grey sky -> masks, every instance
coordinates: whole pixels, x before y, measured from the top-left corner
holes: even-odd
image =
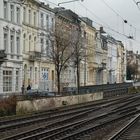
[[[83,2],[74,2],[66,4],[61,5],[61,6],[72,10],[77,13],[81,16],[86,16],[93,20],[93,26],[95,26],[98,30],[99,26],[95,22],[99,23],[106,27],[106,26],[111,28],[123,34],[134,36],[135,36],[135,29],[127,24],[124,24],[122,19],[110,10],[103,2],[103,0],[84,0]],[[124,45],[127,46],[127,49],[136,51],[137,50],[138,50],[140,54],[140,11],[132,0],[104,0],[104,1],[122,17],[128,21],[128,23],[135,27],[136,27],[136,41],[134,39],[134,41],[120,35],[110,30],[106,29],[105,29],[107,32],[108,33],[117,39],[123,41]],[[61,2],[68,1],[70,0],[40,0],[43,1],[49,2],[50,6],[56,6],[53,4],[51,4],[51,2],[56,4]],[[81,5],[83,5],[87,8],[85,8]]]

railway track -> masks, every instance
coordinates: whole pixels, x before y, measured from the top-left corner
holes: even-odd
[[[140,140],[140,114],[139,114],[137,115],[131,120],[129,120],[131,121],[127,123],[129,124],[127,124],[112,136],[107,140]]]
[[[86,134],[90,135],[90,134],[87,130],[91,131],[92,127],[95,131],[95,128],[101,128],[104,124],[108,124],[112,122],[115,122],[120,121],[126,117],[129,118],[138,113],[140,112],[137,108],[139,105],[140,96],[136,96],[128,98],[128,97],[117,100],[114,100],[102,103],[96,105],[91,103],[87,105],[82,105],[82,107],[74,107],[68,111],[64,111],[63,109],[59,111],[59,110],[49,113],[49,118],[47,115],[42,117],[41,119],[38,113],[35,119],[35,116],[31,117],[27,117],[27,120],[25,119],[26,117],[22,120],[21,117],[18,121],[15,119],[9,120],[8,124],[5,119],[5,123],[0,126],[0,133],[4,133],[6,135],[2,137],[0,137],[4,140],[20,140],[18,139],[22,140],[43,139],[55,139],[73,137],[72,135],[79,137],[79,133],[85,136]],[[12,129],[19,129],[23,130],[13,135],[14,130]],[[37,124],[36,127],[29,128],[28,126],[35,124],[33,123]],[[39,121],[41,124],[41,126],[38,126]],[[128,107],[126,111],[126,106],[128,106]],[[9,134],[9,137],[5,136]],[[27,126],[25,130],[24,127]],[[129,105],[131,102],[131,106]],[[121,109],[118,108],[121,107]]]

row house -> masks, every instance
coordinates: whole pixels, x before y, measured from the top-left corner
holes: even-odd
[[[38,0],[25,0],[22,4],[17,0],[12,1],[6,0],[1,0],[0,3],[0,71],[0,93],[17,93],[21,91],[22,84],[26,87],[31,84],[32,89],[39,89],[51,91],[55,90],[55,77],[56,69],[53,61],[51,57],[52,48],[56,45],[54,38],[56,23],[61,22],[65,23],[60,27],[64,32],[64,37],[69,36],[71,33],[70,40],[73,42],[72,44],[65,52],[70,53],[68,52],[73,51],[74,48],[73,43],[76,42],[81,46],[80,51],[81,55],[79,60],[80,60],[79,68],[80,78],[80,86],[91,85],[96,85],[110,83],[119,83],[124,81],[126,74],[126,58],[125,60],[126,55],[124,47],[122,42],[118,41],[112,37],[106,34],[102,27],[98,30],[92,26],[92,20],[86,17],[80,17],[72,11],[61,8],[52,9],[48,6]],[[75,59],[76,58],[72,57],[66,67],[61,74],[61,87],[76,87],[77,83],[77,75],[76,70]]]
[[[22,9],[20,5],[15,3],[11,3],[7,0],[1,0],[0,3],[0,93],[15,93],[20,91],[21,90],[22,82],[22,66],[23,62],[22,55],[22,14]],[[4,60],[3,57],[3,56],[5,56]]]
[[[48,53],[52,44],[50,42],[48,38],[49,34],[54,30],[55,19],[55,15],[53,11],[49,6],[44,4],[37,0],[25,0],[23,4],[21,1],[16,0],[12,1],[8,0],[1,0],[0,3],[0,93],[17,93],[21,92],[22,85],[26,87],[30,84],[32,89],[41,89],[51,91],[54,89],[55,75],[55,67],[51,60],[48,57]]]
[[[108,53],[107,60],[108,58],[107,63],[108,61],[107,66],[107,73],[108,71],[107,76],[108,80],[106,81],[109,83],[115,83],[117,78],[117,46],[116,48],[117,45],[116,40],[110,36],[108,36],[107,40],[108,42],[108,46],[107,44],[108,50],[108,51],[107,55]]]
[[[22,30],[23,40],[23,83],[26,88],[29,84],[30,84],[32,88],[37,88],[39,78],[40,68],[41,53],[40,52],[40,43],[38,40],[38,35],[39,15],[39,5],[38,1],[28,0],[23,6],[22,22],[23,22]]]
[[[120,83],[124,82],[126,73],[125,68],[126,70],[125,59],[126,59],[125,56],[125,52],[124,47],[122,43],[122,42],[116,40],[112,37],[108,35],[107,38],[107,46],[108,50],[107,57],[107,82],[110,83]]]
[[[101,30],[97,30],[96,35],[96,41],[95,56],[95,74],[96,72],[95,76],[96,75],[95,79],[96,83],[95,83],[96,85],[105,84],[107,83],[106,73],[107,73],[106,69],[107,61],[107,49],[106,36],[104,35],[105,31],[104,33],[102,26],[100,29]]]
[[[48,56],[49,51],[52,44],[50,43],[49,38],[50,32],[51,34],[54,29],[54,13],[51,8],[47,5],[38,1],[34,0],[27,0],[25,6],[23,6],[23,24],[22,28],[23,32],[23,64],[24,68],[23,73],[24,73],[23,78],[23,83],[26,87],[30,84],[33,89],[39,89],[51,91],[54,89],[54,85],[55,75],[54,73],[55,69],[54,65],[51,61]]]
[[[125,81],[126,73],[126,53],[123,43],[121,41],[117,41],[117,56],[118,54],[117,63],[117,83],[121,83]]]
[[[116,40],[105,32],[102,27],[98,31],[97,29],[93,27],[92,22],[93,21],[86,17],[77,17],[77,15],[71,11],[65,9],[61,9],[61,20],[67,21],[66,22],[68,27],[72,26],[71,25],[71,24],[77,26],[79,29],[79,26],[81,31],[82,45],[83,47],[85,52],[85,56],[80,62],[80,86],[91,85],[97,85],[111,83],[119,83],[124,82],[125,77],[126,73],[125,68],[126,67],[125,62],[125,51],[122,42]],[[77,83],[77,81],[76,68],[71,64],[62,74],[61,79],[63,87],[76,87]],[[81,22],[78,24],[76,24],[76,20]],[[71,15],[75,15],[76,16],[71,16]],[[62,17],[63,14],[63,19]],[[73,20],[76,19],[75,21]]]
[[[54,46],[53,40],[52,42],[51,38],[53,35],[55,28],[55,14],[53,10],[48,6],[50,5],[45,5],[42,2],[39,8],[39,34],[38,36],[40,44],[41,60],[41,65],[40,63],[41,69],[41,73],[40,77],[39,88],[46,90],[53,91],[55,88],[55,66],[52,61],[50,56],[50,52],[52,47],[53,44]]]
[[[95,55],[96,39],[96,30],[92,25],[92,20],[90,20],[90,19],[86,17],[82,17],[81,20],[82,18],[81,27],[85,32],[85,41],[86,49],[86,53],[87,57],[86,55],[85,60],[86,60],[84,64],[85,66],[83,68],[85,72],[82,74],[81,75],[82,78],[82,75],[85,75],[83,76],[84,78],[83,82],[84,81],[83,85],[81,82],[81,86],[84,85],[94,85],[96,83],[95,80],[96,75],[95,74]]]
[[[69,41],[72,42],[79,41],[77,40],[78,38],[76,37],[82,34],[79,34],[80,26],[80,20],[78,19],[78,15],[73,12],[73,11],[62,8],[55,8],[56,14],[56,24],[58,25],[57,27],[63,30],[61,34],[61,30],[60,32],[59,30],[60,33],[57,34],[59,34],[65,38],[66,39],[68,34],[69,38],[70,36]],[[67,65],[69,66],[63,70],[61,74],[61,88],[66,87],[75,87],[77,83],[76,68],[74,63],[75,63],[73,58],[72,57],[70,61]],[[74,46],[70,45],[68,49],[67,47],[68,54],[71,50],[72,52],[74,48],[73,48]],[[63,43],[66,45],[68,44]],[[81,83],[81,78],[80,81]]]

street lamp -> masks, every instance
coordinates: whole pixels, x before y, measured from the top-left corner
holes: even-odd
[[[69,1],[58,3],[58,7],[59,6],[62,4],[69,3],[77,1],[82,1],[83,2],[85,0],[72,0],[70,1]]]

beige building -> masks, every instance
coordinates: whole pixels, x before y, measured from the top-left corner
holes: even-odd
[[[23,5],[23,24],[22,28],[23,32],[23,69],[23,83],[26,87],[30,84],[33,90],[34,89],[39,89],[52,91],[54,87],[55,72],[55,68],[51,61],[50,59],[49,61],[47,54],[51,44],[48,39],[47,36],[52,30],[54,22],[54,14],[50,8],[46,5],[45,5],[36,0],[27,0],[25,5]]]
[[[85,64],[85,77],[84,75],[85,80],[84,85],[94,85],[95,83],[95,52],[96,42],[95,38],[96,34],[96,30],[92,25],[92,20],[88,19],[90,18],[85,17],[83,18],[82,19],[84,23],[83,24],[84,30],[86,34],[86,39],[85,44],[86,48],[85,46],[87,53],[86,51],[86,56],[85,58],[86,60],[84,64]]]
[[[95,83],[96,85],[105,84],[107,83],[107,68],[106,70],[107,66],[106,68],[107,64],[107,55],[108,51],[107,53],[108,48],[107,46],[107,42],[106,33],[104,36],[105,31],[104,33],[102,26],[100,29],[100,30],[97,31],[96,36],[96,42],[95,57],[95,74],[96,72],[95,76],[96,74],[95,79],[96,83]]]
[[[125,50],[123,45],[121,41],[117,41],[117,56],[118,54],[117,63],[117,83],[121,83],[124,82],[126,73],[126,69],[125,66],[126,68],[125,61]]]

